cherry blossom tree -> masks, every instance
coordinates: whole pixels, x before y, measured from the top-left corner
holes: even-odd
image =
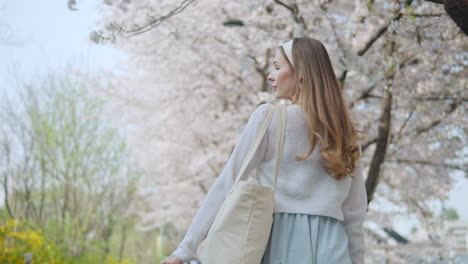
[[[398,247],[378,239],[372,226],[393,227],[394,216],[414,215],[426,230],[437,230],[439,219],[435,213],[444,203],[456,177],[467,173],[466,120],[468,93],[465,88],[467,67],[466,36],[448,16],[440,4],[421,0],[341,1],[213,1],[108,1],[103,6],[102,20],[90,37],[98,43],[109,43],[129,54],[122,73],[108,73],[108,86],[100,91],[114,98],[114,107],[108,111],[123,125],[132,127],[132,135],[128,140],[136,153],[139,166],[145,170],[146,182],[141,188],[149,199],[139,207],[142,228],[151,229],[170,222],[185,231],[208,189],[223,168],[248,117],[258,104],[274,98],[267,83],[276,46],[293,37],[307,36],[316,38],[323,42],[329,53],[346,100],[359,127],[368,131],[368,136],[363,144],[366,184],[370,204],[366,223],[369,254],[378,254],[379,250],[389,250],[387,257],[399,263],[406,257]]]

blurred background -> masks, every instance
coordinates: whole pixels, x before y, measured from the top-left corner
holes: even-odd
[[[158,263],[173,251],[184,235],[209,188],[225,165],[249,116],[260,103],[275,99],[267,78],[271,70],[276,47],[293,37],[306,36],[319,39],[326,46],[354,121],[369,133],[363,148],[369,208],[366,220],[366,263],[468,263],[468,208],[467,85],[468,45],[466,17],[468,8],[466,1],[420,0],[247,0],[233,1],[195,0],[47,1],[0,0],[0,263]]]

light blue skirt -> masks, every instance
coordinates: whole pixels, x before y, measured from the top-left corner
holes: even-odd
[[[352,264],[348,250],[348,238],[341,220],[326,216],[294,213],[274,213],[272,228],[266,250],[262,259],[261,264],[324,264],[332,263],[337,264]]]

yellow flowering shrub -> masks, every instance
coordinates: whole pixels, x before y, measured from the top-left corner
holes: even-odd
[[[32,264],[60,264],[71,263],[75,264],[82,263],[90,263],[90,261],[85,259],[80,260],[69,256],[63,256],[58,248],[53,241],[51,241],[44,236],[40,230],[34,230],[27,226],[24,221],[20,221],[13,219],[9,219],[2,225],[0,225],[0,264],[25,264],[25,254],[28,253],[32,256]],[[105,259],[96,255],[92,263],[107,264],[132,264],[131,260],[125,259],[120,262],[115,259],[111,256],[107,256]]]
[[[32,257],[32,263],[37,264],[60,264],[64,263],[59,251],[53,242],[50,241],[43,236],[40,230],[38,231],[33,230],[25,225],[24,221],[20,221],[13,219],[8,219],[4,224],[0,226],[0,263],[11,264],[25,264],[25,254],[30,253]]]

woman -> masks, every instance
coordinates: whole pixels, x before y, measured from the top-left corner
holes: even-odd
[[[358,140],[362,140],[351,121],[327,52],[322,43],[318,39],[304,37],[291,40],[279,46],[274,59],[274,71],[267,77],[276,93],[276,98],[287,103],[287,119],[282,160],[275,193],[275,201],[272,228],[267,247],[263,255],[262,264],[312,264],[360,264],[364,263],[364,252],[365,246],[363,223],[367,209],[367,198],[360,157],[361,150]],[[198,247],[206,235],[228,191],[232,186],[238,171],[253,139],[256,131],[267,110],[268,104],[262,104],[254,111],[240,136],[239,140],[224,169],[211,187],[184,238],[172,255],[165,259],[161,264],[180,264],[196,257]],[[275,112],[264,137],[245,173],[248,175],[255,167],[257,180],[263,185],[271,186],[274,167],[276,130],[279,120]]]

